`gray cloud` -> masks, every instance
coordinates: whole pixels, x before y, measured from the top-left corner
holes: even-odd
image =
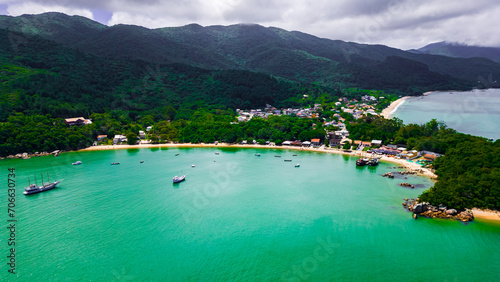
[[[96,10],[105,11],[113,15],[107,24],[112,25],[120,23],[141,25],[152,28],[168,26],[180,26],[195,22],[204,25],[224,25],[240,23],[255,23],[267,26],[275,26],[290,30],[296,30],[327,38],[373,44],[383,44],[403,49],[418,48],[430,43],[443,40],[488,46],[500,46],[500,38],[496,36],[496,30],[500,23],[500,0],[458,0],[454,1],[432,0],[319,0],[315,1],[295,0],[213,0],[209,1],[193,0],[112,0],[108,1],[94,0],[0,0],[0,7],[5,7],[3,12],[14,16],[26,13],[37,13],[49,11],[57,11],[91,17],[96,14]]]

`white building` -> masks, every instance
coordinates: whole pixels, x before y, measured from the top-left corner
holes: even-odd
[[[122,142],[126,142],[127,140],[126,136],[122,135],[115,135],[113,139],[113,143],[116,144]]]

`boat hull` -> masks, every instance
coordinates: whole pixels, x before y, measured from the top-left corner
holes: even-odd
[[[185,176],[180,176],[182,177],[174,177],[173,179],[173,183],[179,183],[185,180]]]
[[[60,182],[61,181],[57,181],[57,182],[52,183],[48,185],[40,187],[38,187],[35,189],[31,189],[23,191],[23,194],[28,195],[36,194],[39,193],[54,189]]]

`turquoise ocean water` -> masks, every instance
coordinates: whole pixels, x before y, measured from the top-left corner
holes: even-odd
[[[469,92],[440,92],[432,93],[427,96],[414,97],[410,98],[397,108],[393,116],[402,119],[405,124],[413,123],[422,124],[427,122],[434,118],[440,121],[446,122],[447,126],[455,129],[460,132],[495,139],[500,139],[500,89],[489,89],[485,90],[476,90]]]
[[[7,272],[8,239],[7,220],[7,189],[5,184],[0,201],[3,225],[0,241],[1,261],[0,280],[39,281],[112,281],[118,280],[141,281],[251,281],[302,280],[319,281],[332,280],[381,281],[492,281],[500,279],[500,224],[478,220],[469,224],[446,220],[414,219],[402,207],[403,198],[415,197],[433,184],[427,178],[389,179],[381,177],[382,173],[398,170],[393,163],[382,163],[377,167],[356,168],[355,159],[347,156],[283,150],[176,148],[63,153],[60,157],[47,157],[24,160],[5,160],[0,162],[1,183],[7,183],[8,168],[15,167],[17,184],[16,205],[16,276]],[[44,193],[28,196],[21,194],[29,179],[47,171],[52,179],[65,179],[56,189]],[[187,180],[177,185],[172,184],[172,177],[181,173],[187,174]],[[410,189],[397,186],[401,181],[419,185],[417,189]],[[84,162],[79,166],[70,165],[77,160]],[[121,162],[112,167],[109,162]],[[293,167],[300,162],[300,168]]]

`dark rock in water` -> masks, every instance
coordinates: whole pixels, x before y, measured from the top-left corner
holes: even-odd
[[[446,214],[450,215],[454,215],[457,214],[457,210],[455,209],[448,209],[447,211],[446,209]]]
[[[394,175],[390,172],[388,172],[384,174],[383,173],[382,177],[394,178]]]
[[[413,212],[417,214],[419,214],[427,211],[428,210],[428,206],[424,203],[418,203],[420,204],[416,204],[413,208]]]
[[[404,183],[400,183],[400,186],[407,187],[409,187],[413,189],[414,187],[415,186],[409,183],[405,182]]]

